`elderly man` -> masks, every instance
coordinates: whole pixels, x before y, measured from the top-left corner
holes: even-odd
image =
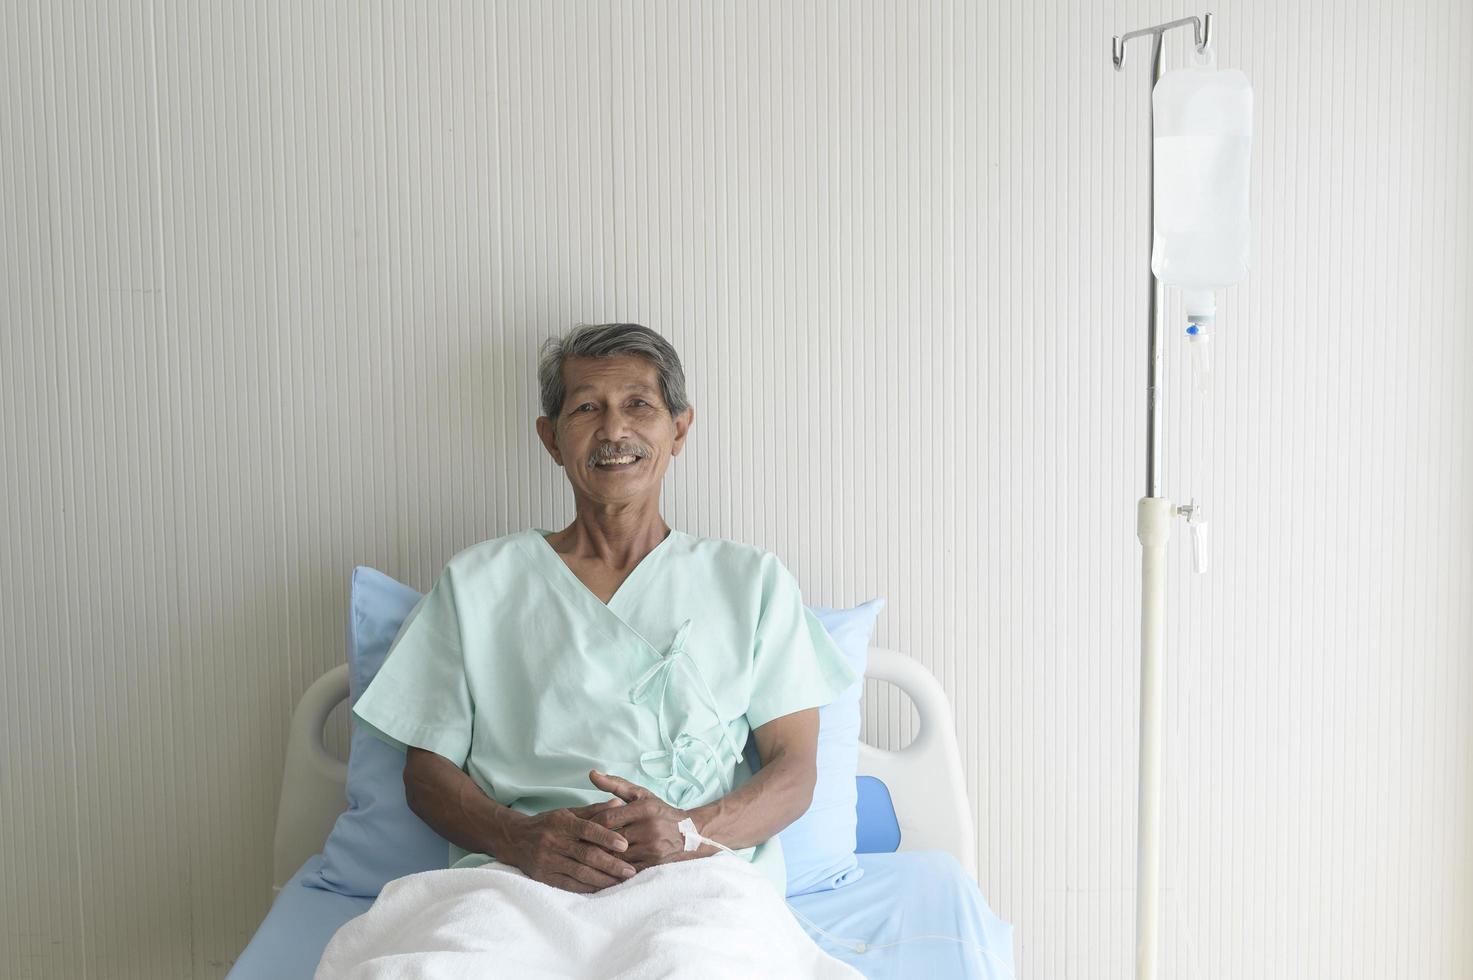
[[[406,748],[405,785],[410,808],[451,843],[452,866],[462,868],[501,862],[540,882],[573,892],[595,893],[654,866],[718,853],[709,842],[689,851],[680,824],[688,818],[701,836],[752,862],[782,894],[785,872],[775,835],[807,809],[815,781],[818,709],[855,680],[855,674],[803,602],[795,579],[772,554],[741,543],[695,537],[670,528],[659,514],[661,483],[669,463],[682,450],[693,420],[680,360],[666,339],[638,324],[583,325],[545,345],[539,375],[543,416],[536,419],[537,435],[572,485],[577,510],[570,526],[552,534],[536,527],[484,542],[457,554],[407,620],[384,666],[353,709],[357,719],[390,743]],[[763,765],[754,777],[742,755],[750,731]]]

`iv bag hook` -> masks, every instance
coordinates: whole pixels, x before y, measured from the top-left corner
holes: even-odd
[[[1151,27],[1131,31],[1123,35],[1114,36],[1112,42],[1113,63],[1116,70],[1122,70],[1126,60],[1126,44],[1131,38],[1152,35],[1157,39],[1166,31],[1189,24],[1193,27],[1196,50],[1204,55],[1210,47],[1212,38],[1212,22],[1213,14],[1207,13],[1200,19],[1194,15]]]

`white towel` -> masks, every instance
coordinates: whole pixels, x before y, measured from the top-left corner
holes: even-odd
[[[800,927],[772,886],[744,860],[721,855],[645,869],[630,879],[587,896],[539,883],[504,865],[422,872],[389,882],[368,912],[344,924],[327,944],[314,980],[478,980],[489,977],[588,977],[640,980],[681,977],[722,978],[783,977],[806,978],[860,978],[861,973],[823,951]]]

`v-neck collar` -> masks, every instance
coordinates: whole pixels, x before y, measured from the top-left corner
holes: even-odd
[[[527,532],[531,549],[540,553],[545,564],[554,564],[559,571],[552,573],[560,576],[565,584],[596,604],[612,612],[626,591],[633,592],[638,580],[648,575],[680,532],[672,527],[665,537],[636,564],[606,603],[588,588],[547,540],[547,535],[555,532],[533,527]]]

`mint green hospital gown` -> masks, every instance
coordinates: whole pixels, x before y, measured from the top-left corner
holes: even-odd
[[[738,542],[693,536],[673,529],[631,572],[606,605],[585,586],[546,540],[547,531],[535,528],[479,543],[455,555],[430,590],[408,616],[380,671],[356,703],[352,714],[372,732],[399,749],[411,744],[438,753],[468,773],[484,793],[526,815],[609,799],[588,781],[589,769],[603,770],[644,786],[674,806],[690,809],[723,797],[751,776],[742,752],[750,730],[791,712],[827,704],[857,677],[820,622],[804,607],[796,580],[773,554]],[[783,893],[785,872],[777,838],[736,853],[752,862]],[[450,844],[451,867],[475,867],[494,860]]]

